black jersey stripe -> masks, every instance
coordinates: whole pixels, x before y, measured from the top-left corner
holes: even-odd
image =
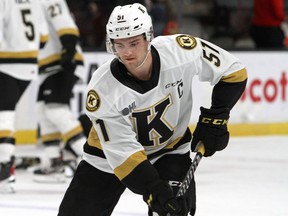
[[[0,56],[0,64],[18,64],[16,63],[25,64],[37,64],[37,58],[1,58]]]
[[[100,149],[96,147],[92,146],[91,146],[86,142],[84,145],[84,152],[91,155],[100,157],[106,159],[106,157],[103,151],[103,150]]]
[[[15,145],[15,138],[11,137],[1,137],[0,140],[0,146],[1,144],[5,144],[9,143]]]

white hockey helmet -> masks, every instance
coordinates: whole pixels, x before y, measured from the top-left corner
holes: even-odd
[[[152,20],[145,7],[139,3],[135,3],[123,6],[119,6],[115,7],[111,14],[106,27],[106,47],[108,52],[115,54],[116,52],[113,45],[113,39],[120,39],[132,37],[143,34],[149,43],[153,38],[153,31]]]

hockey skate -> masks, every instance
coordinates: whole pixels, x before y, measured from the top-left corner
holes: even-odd
[[[65,168],[65,175],[67,178],[71,178],[73,177],[75,172],[78,165],[82,159],[82,155],[80,156],[74,151],[72,149],[69,145],[66,145],[63,149],[62,151],[63,155],[63,160]]]
[[[48,166],[34,170],[34,176],[33,180],[36,182],[43,183],[63,183],[66,181],[65,176],[65,169],[62,157],[58,158],[55,158],[50,160],[50,164]]]
[[[40,158],[38,157],[30,157],[25,156],[21,157],[16,157],[15,160],[15,169],[24,170],[30,169],[32,167],[39,166],[40,162]]]
[[[14,168],[13,161],[9,161],[11,162],[0,163],[0,193],[14,193],[15,191],[15,181]]]
[[[64,160],[65,176],[67,178],[71,178],[73,177],[77,167],[78,162],[76,161],[78,160],[73,159],[75,160]]]
[[[65,177],[68,178],[72,178],[74,175],[78,165],[82,159],[82,157],[80,157],[80,156],[76,158],[74,155],[74,158],[65,157],[65,152],[64,154],[64,159],[63,161],[65,169]]]

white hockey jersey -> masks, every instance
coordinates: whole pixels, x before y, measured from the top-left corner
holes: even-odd
[[[221,48],[201,39],[186,35],[173,35],[171,36],[159,36],[152,41],[153,72],[150,81],[137,82],[121,71],[121,67],[125,67],[116,59],[108,62],[96,70],[87,88],[86,112],[92,121],[94,129],[91,130],[88,142],[89,147],[85,149],[84,158],[88,163],[105,172],[113,172],[121,179],[125,178],[137,165],[148,158],[152,163],[165,154],[183,154],[190,151],[191,132],[187,130],[190,120],[193,101],[192,96],[192,79],[196,74],[201,81],[207,81],[214,85],[224,76],[236,73],[242,73],[245,69],[241,62],[229,53]],[[86,150],[93,146],[93,151]]]
[[[1,0],[0,3],[0,72],[10,75],[18,79],[29,80],[36,78],[38,74],[38,65],[37,60],[40,41],[47,41],[48,33],[46,22],[42,14],[41,8],[38,0]]]
[[[61,70],[60,66],[60,62],[62,49],[62,45],[60,39],[60,37],[66,34],[72,35],[79,36],[79,31],[72,17],[66,2],[65,0],[40,0],[45,12],[45,16],[48,23],[49,31],[49,39],[44,48],[40,50],[39,61],[40,73],[45,73],[53,71],[57,71]],[[77,52],[74,58],[76,59],[77,65],[75,72],[75,74],[81,78],[83,78],[84,74],[83,56],[82,51],[79,45],[76,48]]]

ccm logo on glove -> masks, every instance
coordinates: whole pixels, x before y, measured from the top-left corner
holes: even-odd
[[[230,110],[227,108],[214,108],[208,109],[201,107],[200,109],[201,113],[197,125],[193,134],[193,138],[191,144],[191,150],[196,152],[199,141],[203,142],[205,149],[204,157],[212,156],[216,151],[220,151],[224,149],[228,145],[229,137],[229,133],[227,127],[229,116]]]
[[[201,122],[205,124],[220,125],[226,125],[228,124],[228,120],[224,119],[215,119],[207,118],[203,117],[201,121]]]

